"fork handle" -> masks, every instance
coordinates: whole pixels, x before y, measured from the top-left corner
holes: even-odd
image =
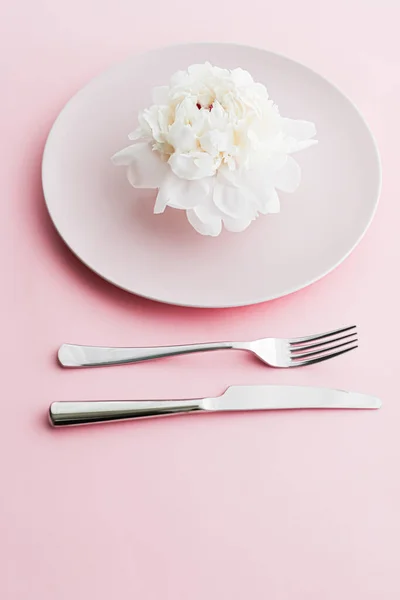
[[[208,343],[188,345],[182,345],[154,347],[131,348],[105,347],[64,344],[59,348],[58,357],[60,364],[65,367],[79,367],[102,366],[131,363],[171,356],[192,353],[234,348],[233,342],[218,342],[216,343]]]

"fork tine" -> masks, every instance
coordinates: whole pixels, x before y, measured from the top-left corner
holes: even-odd
[[[291,345],[302,344],[306,342],[316,341],[317,340],[330,337],[344,333],[357,328],[355,325],[347,327],[328,332],[324,333],[301,337],[289,339],[289,342]]]
[[[301,345],[297,346],[290,347],[291,354],[299,353],[302,352],[323,346],[327,346],[329,344],[333,344],[342,340],[350,338],[354,339],[350,341],[355,341],[354,338],[357,334],[356,330],[355,332],[351,333],[347,335],[338,337],[333,339],[324,340],[314,344]],[[326,352],[327,351],[332,348],[325,347]]]
[[[292,354],[291,357],[292,360],[303,359],[307,359],[314,356],[322,355],[342,347],[348,346],[354,344],[359,341],[356,339],[352,339],[352,340],[326,348],[321,348],[315,351],[302,353]]]
[[[346,353],[358,348],[358,345],[355,345],[340,351],[330,354],[324,354],[315,358],[308,359],[306,360],[292,361],[289,367],[297,367],[315,364],[321,362],[328,360]]]

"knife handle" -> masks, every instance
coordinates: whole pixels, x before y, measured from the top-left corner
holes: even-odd
[[[105,422],[136,419],[141,418],[172,415],[182,413],[186,413],[197,412],[203,410],[201,399],[192,399],[190,400],[139,401],[104,401],[72,402],[64,401],[52,403],[49,410],[49,414],[50,424],[55,427],[64,426]]]

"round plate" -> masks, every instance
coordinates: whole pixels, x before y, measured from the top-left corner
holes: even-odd
[[[318,280],[342,262],[359,242],[369,225],[376,209],[380,187],[380,166],[378,152],[368,127],[353,104],[339,91],[322,77],[298,63],[264,50],[228,44],[191,44],[160,49],[133,58],[112,68],[93,80],[71,99],[58,117],[49,135],[43,158],[43,187],[48,210],[59,233],[71,250],[91,269],[110,282],[132,293],[167,303],[201,307],[223,307],[253,304],[282,296],[300,289]],[[154,86],[166,84],[175,71],[206,60],[218,66],[232,68],[239,66],[249,71],[255,79],[265,84],[271,97],[278,105],[282,115],[316,122],[319,144],[295,155],[302,168],[302,183],[294,194],[281,194],[281,213],[262,216],[243,233],[223,232],[219,238],[203,237],[190,228],[183,211],[168,209],[161,215],[152,214],[155,190],[135,190],[127,182],[124,169],[113,166],[109,157],[129,143],[127,136],[136,126],[138,111],[151,103],[151,91]]]

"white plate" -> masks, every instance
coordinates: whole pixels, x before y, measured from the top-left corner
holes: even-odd
[[[43,158],[43,185],[48,210],[59,233],[71,250],[91,269],[110,282],[133,293],[167,303],[203,307],[225,307],[251,304],[279,297],[300,289],[323,277],[345,259],[361,239],[375,214],[380,188],[380,166],[378,152],[368,127],[353,104],[325,79],[298,63],[264,50],[228,44],[191,44],[160,49],[133,58],[112,68],[93,80],[68,103],[57,119],[49,135]],[[190,227],[183,212],[168,208],[164,215],[152,215],[154,191],[134,190],[128,183],[123,169],[114,167],[110,160],[111,154],[128,144],[127,134],[135,128],[138,110],[150,104],[151,87],[167,83],[171,74],[192,64],[207,61],[222,67],[242,67],[267,86],[270,94],[284,116],[310,120],[316,122],[319,144],[297,155],[303,174],[301,186],[294,194],[281,195],[281,214],[261,216],[246,232],[236,234],[225,232],[218,238],[202,237]]]

